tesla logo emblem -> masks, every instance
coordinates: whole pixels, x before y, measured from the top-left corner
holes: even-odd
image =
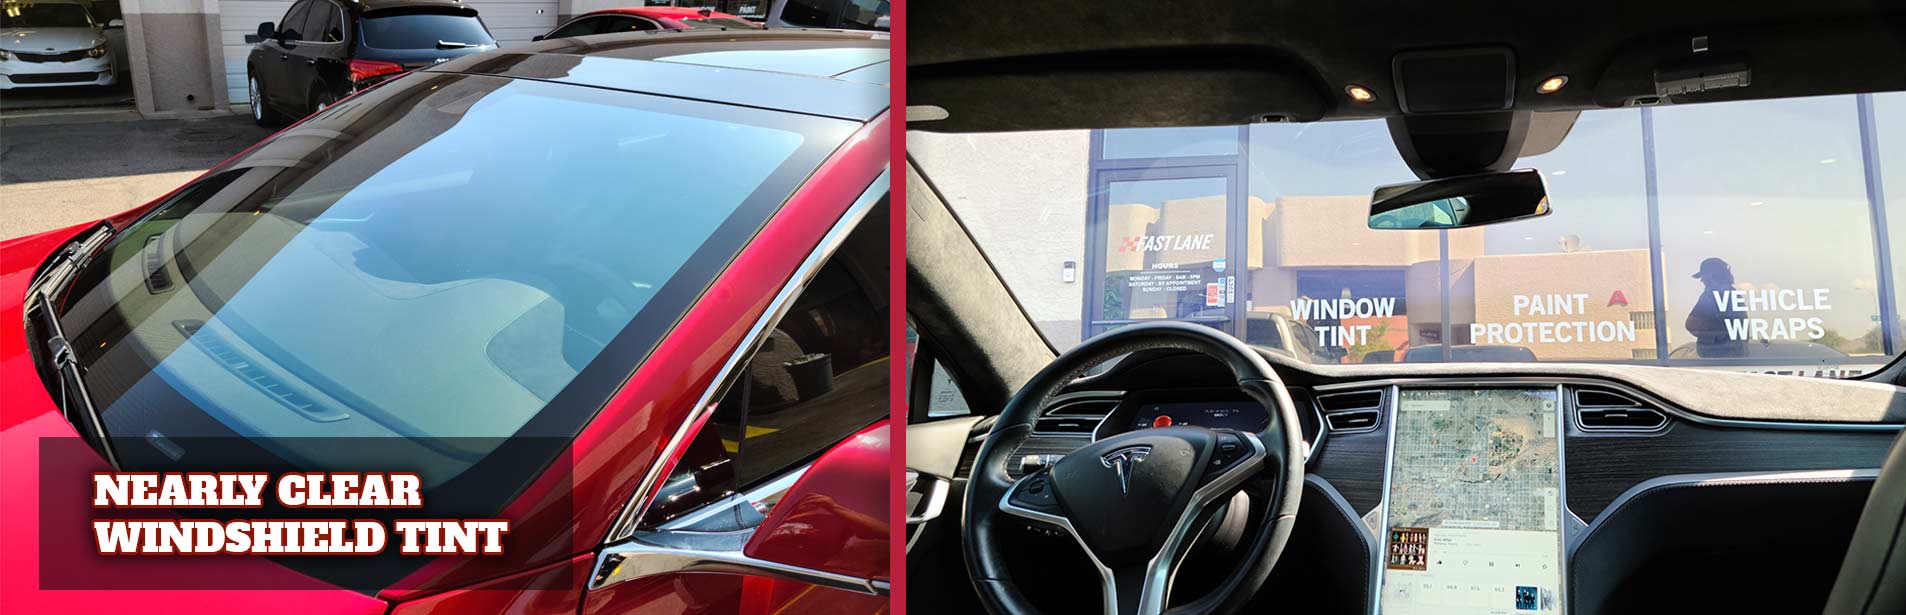
[[[1134,446],[1113,451],[1103,456],[1100,460],[1105,467],[1114,469],[1118,476],[1122,493],[1129,493],[1129,480],[1135,465],[1145,460],[1152,450],[1152,446]]]

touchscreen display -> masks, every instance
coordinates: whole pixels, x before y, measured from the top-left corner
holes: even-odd
[[[1249,432],[1259,432],[1268,425],[1269,415],[1262,406],[1254,402],[1186,402],[1151,404],[1140,407],[1134,418],[1131,426],[1134,430],[1147,428],[1180,425],[1190,425],[1213,429],[1232,429]]]
[[[1381,611],[1382,615],[1500,614],[1504,615],[1561,613],[1561,571],[1560,490],[1557,391],[1551,388],[1518,390],[1401,390],[1396,410],[1385,518]]]

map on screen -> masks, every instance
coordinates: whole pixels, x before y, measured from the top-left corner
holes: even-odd
[[[1475,613],[1559,613],[1561,552],[1557,391],[1549,389],[1402,389],[1397,407],[1386,511],[1382,612],[1391,615]]]

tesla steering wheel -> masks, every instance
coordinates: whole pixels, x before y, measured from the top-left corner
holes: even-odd
[[[1288,391],[1263,357],[1233,337],[1205,326],[1167,322],[1128,326],[1094,337],[1053,360],[1007,403],[979,453],[965,496],[964,557],[981,599],[994,615],[1034,615],[1039,612],[1018,590],[1008,571],[1003,545],[1026,524],[1060,529],[1076,539],[1099,571],[1105,614],[1123,615],[1228,613],[1241,607],[1264,582],[1284,546],[1297,511],[1303,478],[1303,459],[1297,418]],[[1100,439],[1015,482],[1005,474],[1011,455],[1030,434],[1039,415],[1056,393],[1091,367],[1129,352],[1172,348],[1206,355],[1228,366],[1242,390],[1266,408],[1273,420],[1260,434],[1186,426],[1144,429]],[[1244,556],[1210,594],[1168,610],[1172,579],[1193,538],[1220,505],[1247,488],[1260,497],[1251,501]]]

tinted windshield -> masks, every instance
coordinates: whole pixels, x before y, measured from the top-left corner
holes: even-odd
[[[382,11],[369,13],[361,20],[364,44],[369,47],[385,49],[435,49],[441,42],[473,45],[494,45],[495,41],[475,15],[468,12],[417,12],[413,9],[402,12]]]
[[[0,11],[0,28],[91,27],[93,24],[87,11],[78,4],[45,4],[29,3],[23,4],[7,3],[4,11]]]
[[[1878,368],[1906,347],[1899,305],[1906,293],[1901,264],[1906,205],[1906,93],[1586,111],[1555,150],[1517,161],[1544,174],[1555,213],[1547,217],[1461,230],[1371,230],[1365,222],[1373,187],[1418,179],[1399,156],[1383,120],[1215,127],[962,134],[910,131],[908,150],[1052,344],[1059,349],[1123,324],[1163,319],[1204,323],[1305,361],[1320,363],[1497,362],[1559,361],[1634,363],[1825,376],[1855,375]]]
[[[87,384],[110,434],[253,437],[276,459],[313,470],[354,461],[308,437],[382,438],[393,462],[420,469],[428,489],[485,460],[497,442],[476,437],[572,437],[783,199],[856,125],[844,122],[540,82],[428,74],[380,88],[281,134],[123,231],[75,281],[60,320],[89,376]]]

